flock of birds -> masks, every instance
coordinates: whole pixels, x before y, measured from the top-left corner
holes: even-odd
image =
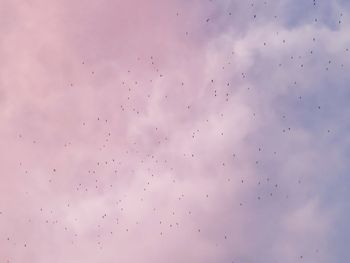
[[[65,180],[67,169],[59,166],[45,167],[45,174],[47,189],[54,189],[64,196],[50,206],[38,206],[25,220],[27,227],[35,232],[35,227],[57,229],[52,231],[64,232],[70,247],[78,246],[85,237],[92,235],[95,243],[95,248],[102,251],[111,249],[108,244],[113,236],[137,235],[137,232],[150,234],[141,227],[155,229],[156,240],[163,240],[177,232],[191,236],[209,235],[211,224],[203,221],[205,217],[215,217],[215,213],[222,210],[212,206],[220,205],[221,191],[237,198],[227,203],[232,207],[225,207],[221,209],[242,213],[245,206],[252,207],[273,206],[287,202],[294,190],[303,183],[303,176],[296,176],[293,186],[287,186],[278,175],[263,170],[283,159],[277,146],[264,145],[263,141],[251,148],[252,143],[234,142],[236,149],[230,149],[231,129],[224,126],[233,121],[230,111],[237,95],[243,93],[246,97],[257,96],[251,85],[244,84],[251,82],[249,69],[239,73],[239,78],[224,80],[209,76],[204,88],[192,88],[193,83],[187,79],[167,80],[167,71],[161,69],[157,63],[157,56],[154,54],[146,58],[137,57],[136,63],[145,63],[153,69],[147,82],[138,80],[131,69],[126,72],[127,80],[121,80],[118,88],[121,94],[120,105],[115,105],[112,115],[107,117],[96,113],[95,118],[82,120],[78,128],[81,132],[83,139],[72,138],[67,140],[58,151],[71,156],[77,155],[81,149],[87,150],[83,166],[79,160],[68,165],[78,166],[71,169],[69,179]],[[27,250],[36,250],[36,245],[19,236],[12,235],[10,231],[2,231],[0,238],[6,240],[8,247],[21,247]],[[229,229],[221,230],[212,237],[216,246],[230,247],[230,239],[234,238],[234,233]],[[289,61],[303,70],[310,56],[317,56],[317,52],[312,48],[303,55],[293,54],[289,56]],[[172,106],[151,107],[154,111],[165,110],[157,113],[173,118],[169,121],[159,121],[153,124],[148,119],[150,104],[167,105],[168,101]],[[288,123],[288,113],[282,113],[279,117],[284,127],[276,133],[281,139],[286,133],[293,137],[293,123]],[[216,72],[223,71],[227,72],[235,62],[237,51],[233,50],[225,57],[229,60],[221,63]],[[41,145],[40,138],[29,138],[23,130],[16,139],[25,146],[29,139],[34,150]],[[35,172],[26,163],[26,159],[18,162],[18,169],[27,177],[36,177]],[[339,64],[335,59],[329,59],[324,64],[324,74],[334,68],[345,71],[343,62]],[[260,114],[257,107],[250,116],[246,113],[245,117],[250,118],[249,123],[259,122]],[[164,86],[168,83],[170,87],[157,94],[148,86],[158,85]],[[311,114],[321,114],[324,110],[322,105],[315,103]],[[6,210],[0,207],[0,227],[8,214]],[[204,21],[204,26],[215,22],[215,18],[207,17]],[[296,103],[303,101],[303,90],[295,98]],[[255,176],[243,170],[248,167],[260,176]],[[27,189],[26,196],[35,195],[35,189]],[[99,72],[94,70],[89,72],[92,78],[98,76]],[[260,17],[257,12],[251,17],[252,23]],[[317,47],[317,36],[312,36],[313,47]],[[283,61],[277,64],[277,68],[282,68],[288,61]],[[279,45],[286,45],[288,38],[282,38]],[[84,203],[90,204],[95,199],[98,203],[85,208]],[[290,86],[298,87],[299,80],[294,80]],[[9,259],[0,258],[0,262],[17,262]],[[81,147],[83,140],[90,144],[87,148]],[[248,145],[241,154],[239,145]],[[81,67],[89,66],[87,61],[81,61]],[[263,40],[261,45],[267,49],[269,44]],[[79,83],[70,83],[69,87],[74,89]],[[193,95],[194,99],[184,98],[185,94]],[[343,14],[340,13],[338,24],[342,23]],[[343,56],[348,56],[349,49],[345,48]],[[133,129],[143,128],[140,135]],[[245,92],[236,84],[242,82]],[[232,12],[228,10],[226,16],[234,16]],[[300,255],[295,261],[304,259],[304,255]],[[174,14],[180,18],[182,13],[179,11]],[[326,133],[331,134],[333,130],[326,128]],[[201,188],[201,180],[208,182]],[[314,252],[319,254],[319,248],[315,247]],[[313,5],[317,8],[317,1],[313,0]],[[274,21],[278,21],[278,16],[273,16]],[[140,106],[135,102],[143,101]],[[215,113],[210,112],[211,108],[215,109]],[[192,187],[187,186],[188,179]],[[191,33],[186,30],[186,37]],[[92,135],[96,138],[85,138]],[[87,230],[82,225],[88,225]],[[241,261],[231,259],[236,263]],[[241,140],[250,140],[245,137]],[[126,123],[119,122],[124,119]],[[63,182],[69,182],[66,186]],[[225,227],[230,228],[229,223]]]

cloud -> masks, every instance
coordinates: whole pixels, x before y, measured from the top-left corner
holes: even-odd
[[[105,1],[72,2],[66,1],[32,1],[25,4],[4,0],[1,47],[0,100],[1,147],[0,158],[0,261],[9,262],[165,262],[343,262],[350,256],[345,245],[348,239],[347,164],[349,143],[348,128],[348,91],[349,44],[347,3],[340,1],[283,1],[247,3],[240,1]]]

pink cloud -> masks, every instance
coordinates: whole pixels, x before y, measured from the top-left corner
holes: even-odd
[[[277,100],[289,93],[286,84],[295,79],[313,84],[312,79],[299,74],[292,65],[279,73],[274,64],[279,58],[274,52],[287,57],[310,47],[309,34],[322,34],[322,43],[331,40],[335,33],[342,41],[329,47],[327,53],[337,57],[347,39],[343,30],[336,33],[328,29],[309,26],[293,30],[266,22],[256,28],[245,22],[243,14],[252,13],[245,5],[236,3],[237,10],[227,3],[188,1],[92,1],[31,1],[24,3],[17,1],[3,1],[0,28],[3,37],[0,43],[0,128],[0,262],[272,262],[283,259],[287,263],[304,259],[313,262],[327,262],[336,257],[329,244],[331,226],[339,215],[336,209],[326,212],[323,196],[318,196],[315,189],[322,190],[326,181],[315,183],[321,171],[332,171],[332,165],[337,165],[339,174],[343,166],[343,152],[336,148],[325,158],[323,154],[327,146],[318,146],[306,124],[302,123],[286,135],[283,121],[279,120]],[[292,43],[287,52],[276,35],[276,30]],[[271,91],[266,78],[278,89]],[[266,52],[264,41],[274,48]],[[229,19],[236,19],[236,29]]]

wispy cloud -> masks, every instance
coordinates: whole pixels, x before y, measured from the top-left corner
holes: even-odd
[[[24,3],[3,0],[1,4],[0,88],[0,262],[305,262],[346,262],[350,256],[346,245],[349,241],[348,187],[349,123],[348,89],[350,60],[349,7],[347,1],[156,1],[54,1],[48,2],[36,0]]]

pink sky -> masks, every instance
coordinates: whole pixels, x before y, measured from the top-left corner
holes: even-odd
[[[344,84],[348,83],[350,6],[341,0],[306,4],[302,1],[185,1],[137,0],[39,1],[0,0],[0,220],[0,262],[53,263],[174,262],[232,262],[236,263],[271,262],[345,262],[350,256],[343,244],[348,241],[347,207],[349,181],[344,175],[349,169],[349,137],[346,133],[350,111],[346,103],[349,95]]]

